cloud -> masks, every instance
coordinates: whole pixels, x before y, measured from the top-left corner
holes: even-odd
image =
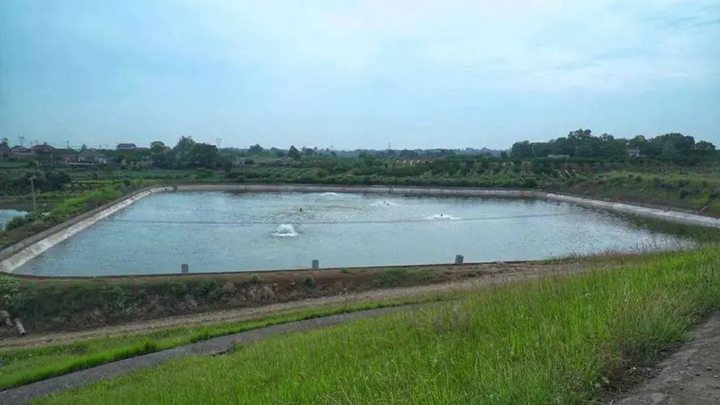
[[[0,129],[28,127],[22,120],[66,128],[89,127],[120,122],[135,132],[152,131],[159,125],[168,133],[214,127],[216,131],[267,135],[321,132],[351,134],[354,140],[363,129],[376,133],[450,134],[453,128],[467,134],[489,125],[496,130],[521,127],[514,116],[519,105],[534,113],[539,103],[552,104],[553,114],[564,115],[578,97],[606,102],[606,112],[620,104],[662,91],[691,101],[689,106],[717,106],[718,99],[690,97],[720,87],[720,5],[714,0],[582,0],[457,0],[275,1],[183,0],[96,2],[69,0],[62,2],[0,2],[0,80],[0,114],[11,119],[0,123]],[[658,106],[652,121],[669,115]],[[574,117],[556,120],[584,125]],[[74,119],[91,121],[62,124]]]
[[[328,83],[364,84],[379,80],[411,83],[416,81],[463,82],[477,86],[532,91],[564,91],[575,89],[602,91],[642,90],[664,83],[687,82],[695,86],[715,79],[720,57],[708,34],[692,32],[678,32],[671,28],[681,25],[705,26],[711,31],[713,18],[709,12],[718,9],[710,2],[701,2],[692,8],[684,2],[670,1],[610,2],[603,0],[576,2],[531,0],[500,2],[493,1],[399,1],[336,2],[331,5],[320,1],[276,3],[269,5],[249,2],[193,5],[212,15],[213,26],[205,26],[226,44],[215,50],[221,54],[231,54],[230,49],[246,49],[250,58],[260,53],[271,69],[283,77],[321,78]]]

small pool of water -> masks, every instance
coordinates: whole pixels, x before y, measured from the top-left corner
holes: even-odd
[[[18,273],[41,275],[111,275],[179,272],[181,264],[188,263],[191,272],[266,270],[309,267],[313,259],[319,260],[322,267],[444,263],[452,263],[456,254],[463,254],[466,262],[542,259],[577,254],[693,247],[696,242],[688,237],[651,229],[612,213],[584,208],[568,204],[536,200],[439,197],[403,197],[395,195],[344,193],[260,193],[182,192],[157,194],[145,198],[50,249],[18,269]]]
[[[11,220],[16,217],[25,215],[26,213],[25,211],[21,211],[12,209],[0,209],[0,230],[4,228],[7,223]]]

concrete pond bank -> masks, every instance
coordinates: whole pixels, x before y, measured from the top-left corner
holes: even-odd
[[[326,192],[392,194],[410,196],[445,196],[468,197],[521,198],[548,200],[567,203],[575,205],[685,224],[705,227],[720,228],[720,219],[684,212],[644,207],[622,203],[617,203],[531,190],[482,189],[478,188],[369,186],[317,185],[256,185],[234,184],[193,184],[173,186],[151,187],[137,191],[119,200],[112,202],[24,240],[0,252],[0,272],[11,273],[25,263],[59,243],[145,197],[160,192],[188,192],[217,191],[240,192]]]
[[[5,249],[0,252],[0,272],[10,273],[33,258],[99,221],[119,211],[146,196],[159,192],[170,191],[173,187],[151,187],[136,191],[120,199],[104,205],[73,218],[65,222],[27,238]]]

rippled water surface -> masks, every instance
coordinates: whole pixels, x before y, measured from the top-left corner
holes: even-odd
[[[16,272],[40,275],[95,275],[161,273],[179,272],[182,263],[188,263],[192,272],[259,270],[309,267],[313,259],[319,259],[321,267],[438,263],[452,262],[456,254],[463,254],[466,262],[538,259],[577,254],[685,247],[695,243],[690,239],[650,230],[615,214],[583,208],[567,204],[535,200],[509,199],[402,197],[394,195],[319,193],[259,193],[237,194],[217,192],[161,193],[142,199],[128,208],[92,226],[27,263]]]

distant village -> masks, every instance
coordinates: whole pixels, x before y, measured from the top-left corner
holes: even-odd
[[[11,146],[8,140],[4,138],[0,141],[0,159],[13,159],[17,160],[28,159],[34,159],[81,166],[104,165],[112,163],[125,164],[129,163],[139,166],[151,166],[150,147],[140,147],[133,143],[120,143],[113,149],[96,149],[83,146],[78,149],[57,147],[52,146],[47,143],[35,143],[29,146],[19,145]],[[161,141],[155,141],[151,145],[165,150],[170,150]]]
[[[79,148],[53,146],[45,142],[34,142],[30,146],[18,145],[11,146],[7,138],[0,138],[0,159],[11,159],[15,160],[30,159],[80,166],[119,164],[137,167],[152,166],[152,153],[169,152],[172,148],[159,141],[151,142],[148,147],[138,145],[134,143],[118,143],[113,150],[109,147],[89,148],[84,145]],[[504,151],[485,148],[479,149],[472,148],[456,149],[432,149],[394,150],[389,148],[385,150],[359,149],[353,150],[338,150],[327,148],[323,149],[302,147],[298,152],[301,156],[325,156],[355,158],[370,155],[381,157],[396,158],[401,166],[412,166],[438,158],[456,155],[474,155],[499,157]],[[213,145],[209,145],[221,152],[227,157],[233,156],[233,163],[242,165],[253,161],[248,159],[259,156],[274,158],[280,163],[290,163],[293,149],[264,148],[259,145],[254,145],[248,148],[225,147],[221,149]]]

